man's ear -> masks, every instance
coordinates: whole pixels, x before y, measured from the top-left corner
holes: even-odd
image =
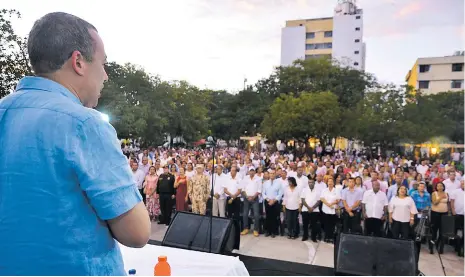
[[[86,68],[86,64],[84,56],[82,55],[80,51],[74,50],[70,58],[72,68],[78,75],[83,76]]]

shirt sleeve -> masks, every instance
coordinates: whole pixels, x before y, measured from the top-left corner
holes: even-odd
[[[367,204],[368,199],[367,192],[366,192],[361,195],[363,195],[362,198],[362,202],[363,204]]]
[[[130,210],[137,204],[142,201],[142,199],[134,180],[130,168],[124,155],[121,150],[115,129],[108,123],[95,116],[88,119],[78,126],[77,135],[71,140],[69,154],[69,159],[73,162],[73,167],[81,188],[85,193],[91,205],[102,220],[107,220],[115,218],[125,213]]]
[[[395,196],[394,198],[392,198],[388,205],[389,214],[390,213],[392,213],[394,209],[394,204],[396,203],[394,203],[396,200]]]
[[[410,213],[413,214],[417,214],[418,212],[417,207],[416,209],[416,205],[412,198],[410,196]]]

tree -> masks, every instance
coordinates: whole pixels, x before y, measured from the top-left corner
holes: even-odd
[[[19,79],[27,75],[32,75],[32,71],[29,62],[27,51],[27,38],[22,38],[15,34],[10,20],[15,17],[20,18],[20,13],[15,10],[10,10],[2,9],[0,12],[0,99],[13,91]]]
[[[312,93],[304,92],[296,97],[292,94],[284,94],[275,100],[271,106],[270,110],[263,119],[262,128],[263,133],[272,139],[295,139],[307,141],[311,137],[315,137],[319,138],[323,141],[327,141],[331,137],[337,136],[338,133],[341,111],[339,107],[336,95],[330,92],[326,92]]]
[[[293,93],[297,95],[303,92],[312,92],[329,91],[335,94],[341,107],[346,108],[354,108],[359,101],[363,99],[365,91],[375,86],[376,82],[375,78],[370,74],[347,67],[342,67],[335,61],[324,58],[318,59],[298,60],[289,66],[281,66],[276,68],[269,78],[263,79],[257,82],[256,87],[259,92],[268,94],[274,98],[279,97],[280,94],[286,94]]]

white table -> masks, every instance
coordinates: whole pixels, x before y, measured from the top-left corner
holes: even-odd
[[[154,272],[154,267],[158,261],[158,256],[164,255],[168,257],[168,262],[171,268],[171,275],[176,276],[250,276],[243,262],[237,257],[227,256],[200,252],[180,249],[153,245],[147,245],[142,248],[129,248],[119,244],[127,273],[131,269],[136,269],[136,275],[143,276],[153,276]]]

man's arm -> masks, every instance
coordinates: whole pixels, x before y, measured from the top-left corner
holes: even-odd
[[[112,235],[120,243],[129,247],[143,247],[149,239],[151,226],[147,210],[142,202],[142,198],[138,190],[131,171],[125,157],[121,151],[119,142],[114,129],[110,124],[101,120],[100,115],[95,115],[80,125],[76,136],[70,139],[69,143],[70,147],[68,159],[72,164],[81,188],[85,194],[97,217],[107,222]]]

